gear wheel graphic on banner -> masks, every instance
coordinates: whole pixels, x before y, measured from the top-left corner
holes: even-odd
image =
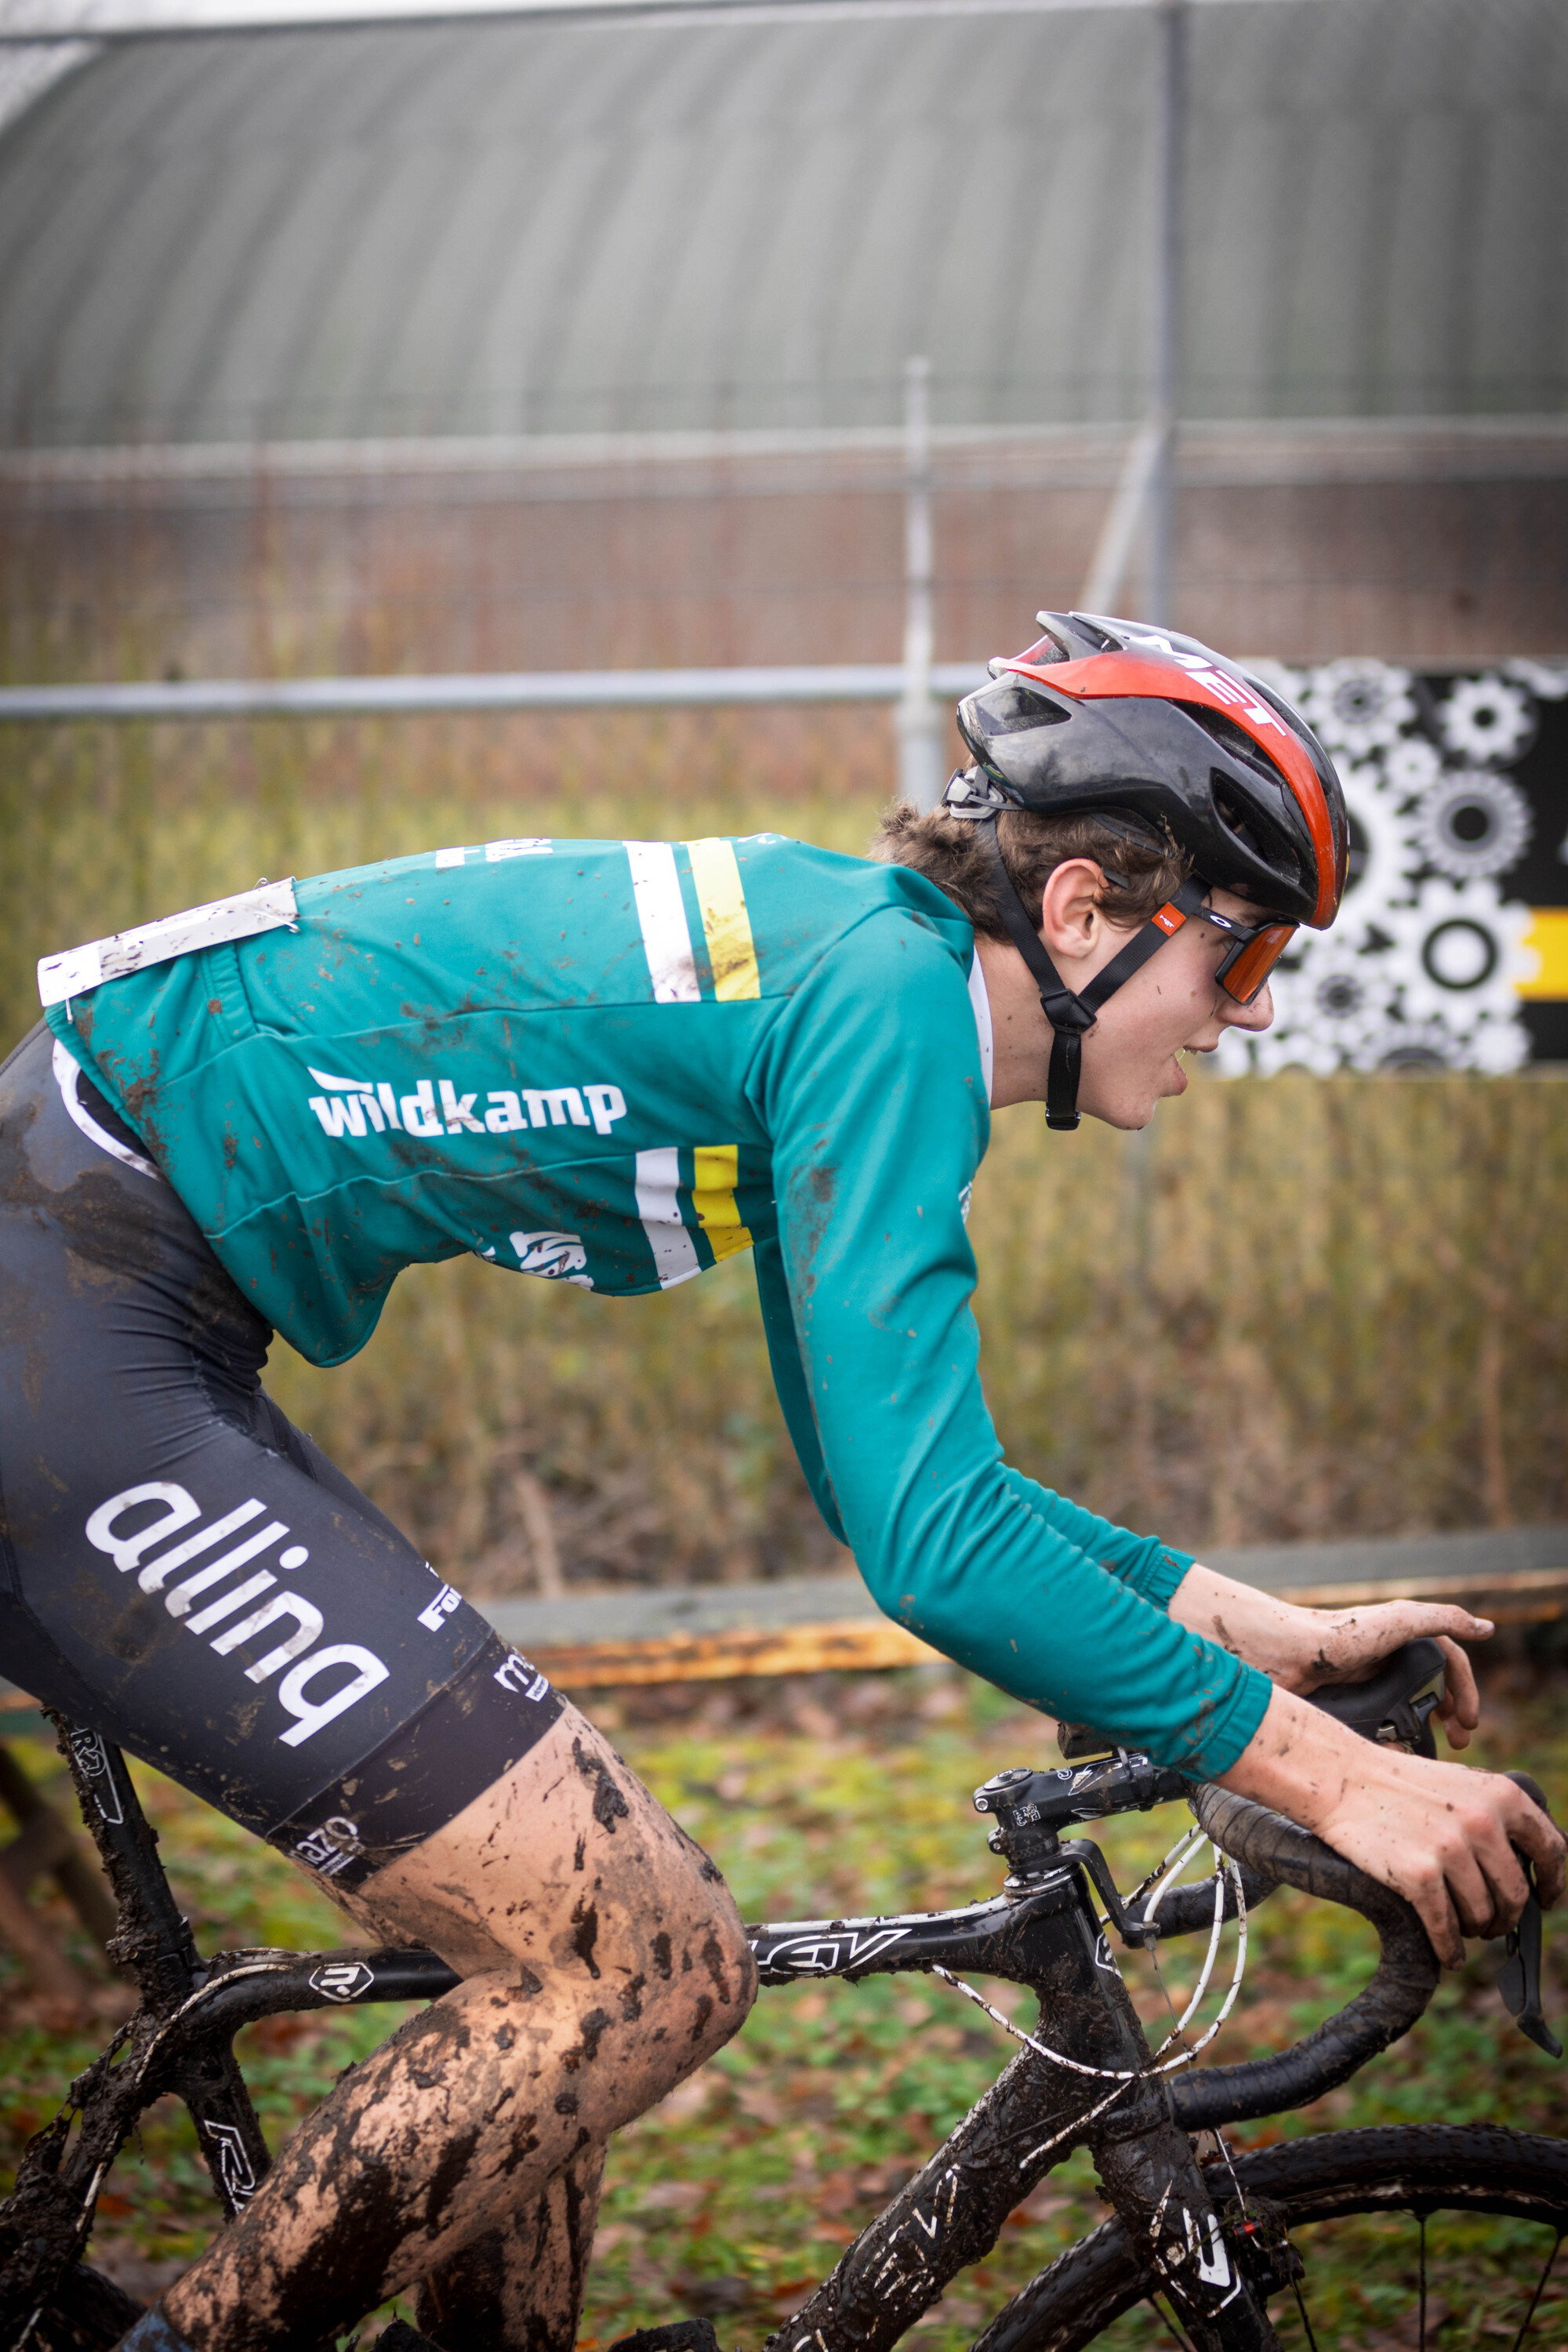
[[[1517,784],[1492,771],[1474,770],[1446,775],[1424,794],[1414,811],[1413,835],[1422,861],[1452,880],[1492,877],[1510,867],[1528,847],[1533,829],[1533,816],[1525,794]]]
[[[1415,889],[1414,877],[1426,856],[1411,819],[1401,813],[1400,795],[1386,784],[1377,761],[1369,761],[1340,770],[1351,827],[1351,856],[1346,892],[1337,930],[1359,940],[1368,926],[1378,924],[1382,910],[1390,904],[1411,898]]]
[[[1388,750],[1383,758],[1383,772],[1389,787],[1403,798],[1419,793],[1435,782],[1443,772],[1442,758],[1436,747],[1422,735],[1406,736]]]
[[[1369,1037],[1362,1067],[1371,1072],[1434,1071],[1468,1071],[1493,1076],[1508,1075],[1529,1060],[1530,1038],[1521,1021],[1511,1019],[1483,1021],[1468,1037],[1458,1037],[1442,1022],[1393,1024],[1383,1034]]]
[[[1254,1066],[1264,1075],[1296,1066],[1326,1076],[1342,1067],[1367,1068],[1369,1046],[1397,1020],[1398,981],[1387,953],[1356,952],[1348,941],[1323,940],[1306,949],[1295,969],[1279,971],[1274,983],[1276,1024],[1254,1040]]]
[[[1534,957],[1522,944],[1532,921],[1530,909],[1519,901],[1504,901],[1491,880],[1479,877],[1460,884],[1440,876],[1424,882],[1413,907],[1387,909],[1381,926],[1394,940],[1385,960],[1400,987],[1404,1018],[1414,1024],[1440,1019],[1458,1039],[1470,1040],[1486,1023],[1505,1022],[1519,1028],[1517,982],[1533,976]]]
[[[1505,667],[1507,676],[1520,681],[1541,699],[1560,700],[1568,698],[1568,663],[1561,660],[1543,663],[1522,657],[1509,662]]]
[[[1499,886],[1530,849],[1536,816],[1528,794],[1504,771],[1535,742],[1540,701],[1568,698],[1568,664],[1514,659],[1495,670],[1417,685],[1407,669],[1369,658],[1343,658],[1305,670],[1254,659],[1249,669],[1303,714],[1339,766],[1351,826],[1350,870],[1341,919],[1331,936],[1301,931],[1272,979],[1275,1022],[1260,1034],[1226,1029],[1206,1066],[1222,1076],[1284,1071],[1447,1069],[1504,1074],[1528,1062],[1532,1045],[1517,992],[1538,961],[1523,943],[1533,917]]]
[[[1521,755],[1534,737],[1535,724],[1531,698],[1524,688],[1496,676],[1458,678],[1437,709],[1437,722],[1446,746],[1458,757],[1479,763],[1509,764]]]
[[[1301,712],[1331,752],[1358,761],[1392,747],[1416,715],[1408,672],[1377,661],[1353,658],[1336,661],[1310,672],[1299,698]]]

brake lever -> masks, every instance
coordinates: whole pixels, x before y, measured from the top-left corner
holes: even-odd
[[[1550,2057],[1561,2060],[1564,2050],[1545,2021],[1541,2004],[1541,1979],[1544,1919],[1535,1889],[1533,1864],[1516,1848],[1530,1892],[1517,1926],[1507,1935],[1504,1963],[1496,1985],[1504,2005],[1513,2016],[1521,2032]],[[1548,1810],[1543,1791],[1529,1774],[1516,1770],[1507,1774],[1543,1811]]]

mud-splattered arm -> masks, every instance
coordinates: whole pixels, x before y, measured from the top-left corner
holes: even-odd
[[[976,1276],[962,1212],[990,1129],[963,962],[929,927],[888,916],[835,942],[831,961],[774,1026],[754,1077],[757,1108],[773,1139],[782,1271],[798,1343],[798,1382],[784,1349],[785,1403],[814,1487],[831,1501],[878,1605],[957,1661],[1036,1706],[1101,1727],[1167,1761],[1213,1775],[1226,1769],[1250,1740],[1268,1705],[1269,1684],[1255,1669],[1171,1620],[1163,1607],[1188,1566],[1184,1557],[1111,1527],[1006,1468],[983,1398],[971,1298]]]

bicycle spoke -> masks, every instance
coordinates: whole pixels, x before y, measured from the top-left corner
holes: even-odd
[[[1419,2216],[1420,2248],[1419,2265],[1419,2318],[1417,2352],[1426,2352],[1427,2277],[1426,2252],[1426,2214],[1424,2210]]]
[[[1299,2280],[1292,2278],[1291,2286],[1303,2325],[1310,2352],[1318,2352],[1316,2338],[1301,2292]]]
[[[1194,2352],[1188,2339],[1172,2315],[1168,2315],[1162,2307],[1154,2294],[1151,2294],[1145,2299],[1151,2310],[1180,2347],[1180,2352]]]
[[[1555,2239],[1538,2280],[1523,2321],[1510,2348],[1510,2352],[1520,2352],[1549,2279],[1563,2242],[1561,2231]]]

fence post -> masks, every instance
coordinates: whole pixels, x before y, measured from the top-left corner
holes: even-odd
[[[1172,622],[1176,444],[1180,383],[1187,14],[1186,0],[1157,0],[1155,14],[1159,43],[1159,70],[1150,401],[1147,429],[1153,446],[1149,487],[1145,619],[1168,627]]]
[[[905,478],[905,615],[902,693],[897,715],[900,795],[925,810],[935,805],[942,788],[942,716],[931,695],[933,650],[932,556],[929,397],[930,365],[925,357],[910,357],[906,361],[904,387]]]

